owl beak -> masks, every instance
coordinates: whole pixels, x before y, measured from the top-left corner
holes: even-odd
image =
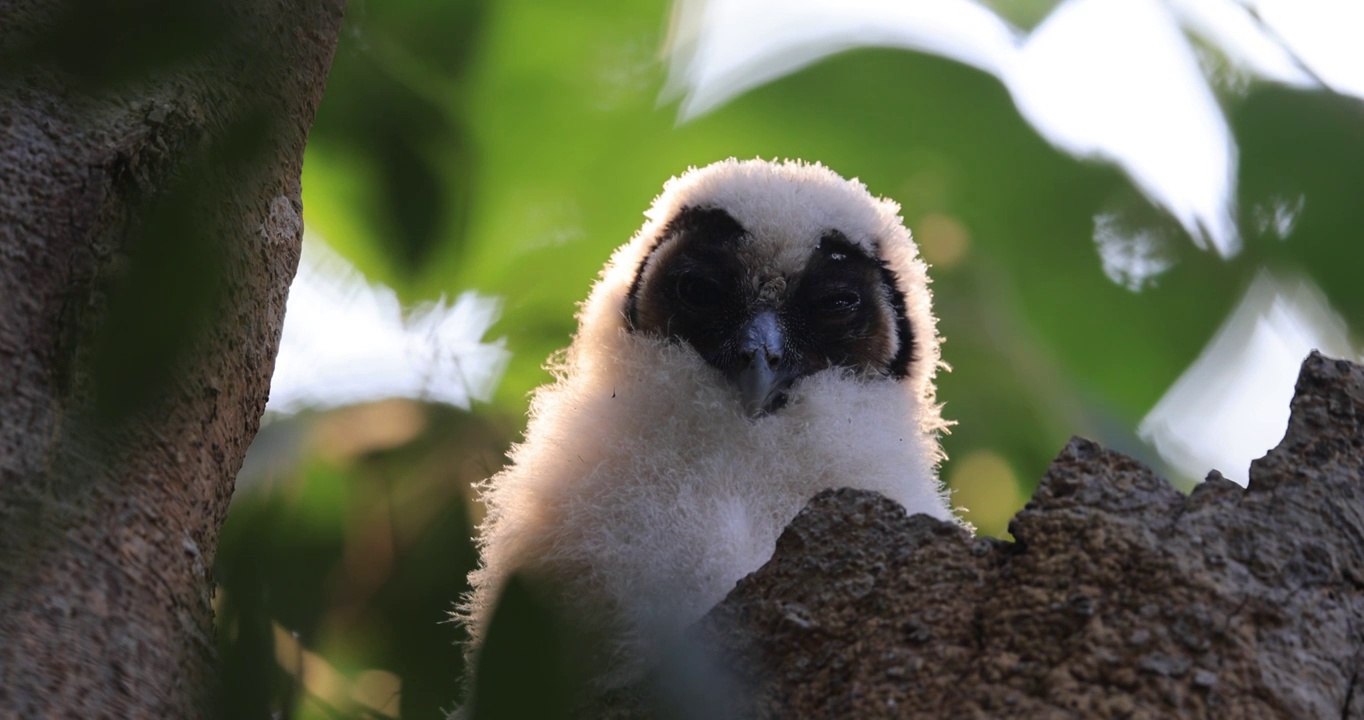
[[[742,330],[739,348],[742,368],[735,381],[738,387],[745,412],[751,417],[755,418],[780,408],[786,402],[786,392],[795,378],[782,365],[785,337],[775,312],[771,310],[762,310],[751,319]]]

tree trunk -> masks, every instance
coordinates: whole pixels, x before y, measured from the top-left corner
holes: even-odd
[[[970,537],[961,528],[922,516],[908,517],[899,506],[873,493],[844,490],[821,493],[786,529],[769,564],[747,578],[702,622],[702,637],[742,672],[753,694],[740,717],[957,718],[1364,718],[1364,377],[1364,367],[1314,354],[1303,364],[1286,436],[1278,447],[1254,464],[1245,490],[1214,473],[1187,497],[1135,461],[1077,437],[1059,454],[1032,499],[1010,524],[1015,543]]]
[[[213,558],[238,469],[263,412],[302,232],[299,178],[304,146],[338,37],[344,0],[246,0],[223,3],[61,3],[54,0],[0,0],[0,716],[141,717],[192,718],[211,712],[214,673]]]

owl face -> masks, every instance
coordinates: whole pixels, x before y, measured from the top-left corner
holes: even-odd
[[[802,377],[831,368],[842,368],[864,377],[905,378],[914,359],[914,334],[894,272],[863,243],[853,242],[839,226],[812,228],[807,224],[755,233],[722,206],[683,206],[664,224],[654,244],[639,265],[625,300],[624,316],[628,331],[657,335],[689,346],[731,383],[745,412],[754,418],[781,410],[794,383]]]

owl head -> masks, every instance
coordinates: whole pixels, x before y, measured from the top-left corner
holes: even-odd
[[[846,180],[820,164],[731,159],[690,171],[670,181],[645,215],[649,218],[637,235],[614,255],[582,313],[582,333],[622,331],[645,338],[661,338],[693,350],[731,386],[737,406],[754,419],[782,411],[805,377],[831,370],[867,380],[899,383],[929,407],[934,403],[933,378],[939,363],[939,344],[926,271],[894,202],[872,196],[860,182]]]

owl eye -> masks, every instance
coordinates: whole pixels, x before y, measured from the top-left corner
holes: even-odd
[[[710,310],[719,307],[725,299],[725,291],[719,283],[694,273],[689,273],[678,278],[675,287],[675,294],[680,301],[691,308],[701,310]]]
[[[826,294],[819,301],[818,308],[821,312],[833,315],[851,313],[860,307],[862,300],[861,296],[855,290],[841,290]]]

